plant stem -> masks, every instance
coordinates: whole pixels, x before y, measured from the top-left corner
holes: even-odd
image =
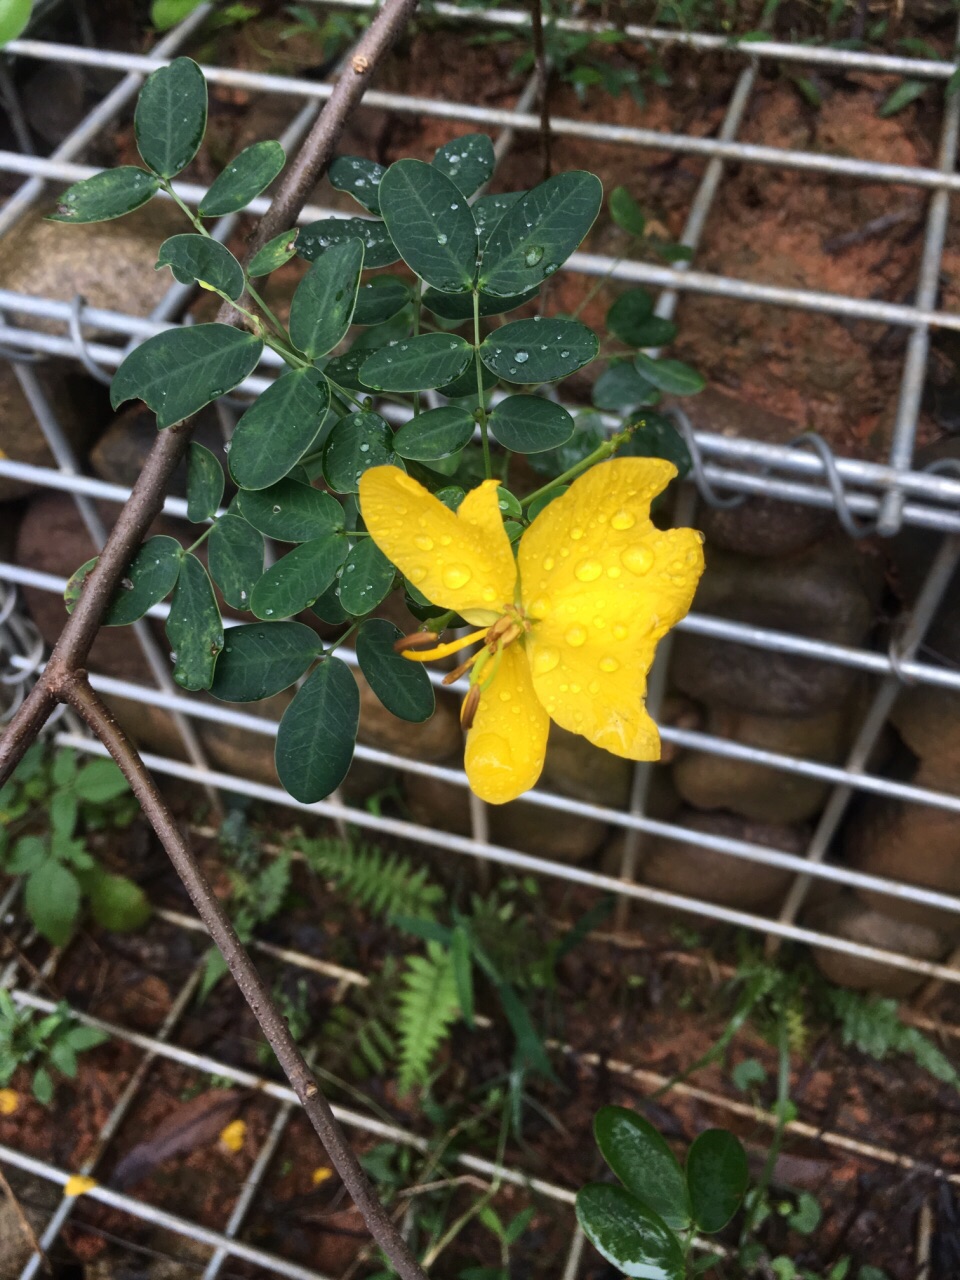
[[[162,179],[160,184],[162,188],[186,216],[196,231],[203,236],[212,239],[210,233],[196,214],[179,196],[174,189],[169,179]]]
[[[573,465],[560,475],[521,500],[521,506],[526,507],[540,497],[561,485],[565,484],[587,469],[611,456],[629,437],[633,433],[634,427],[628,427],[612,436],[579,462]]]
[[[478,401],[478,411],[484,462],[485,478],[492,478],[492,463],[489,443],[487,417],[485,405],[480,352],[479,291],[475,289],[473,293],[474,335],[475,361]]]
[[[542,0],[531,0],[532,38],[536,64],[540,113],[540,133],[542,164],[542,182],[551,176],[552,168],[551,145],[551,131],[548,98],[549,76],[550,69],[548,64],[545,46],[543,26]]]
[[[250,296],[259,307],[278,334],[284,341],[289,342],[289,337],[286,330],[267,303],[250,282],[249,277],[246,277],[246,289]]]
[[[209,538],[219,522],[215,518],[194,543],[185,550],[184,555],[190,555]]]
[[[420,323],[422,280],[418,277],[413,296],[412,329],[414,338],[420,334]],[[420,392],[413,392],[413,417],[420,416]]]

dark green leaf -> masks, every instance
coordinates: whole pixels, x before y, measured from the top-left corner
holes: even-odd
[[[73,834],[76,825],[79,803],[78,796],[71,790],[63,790],[55,793],[48,802],[48,810],[51,830],[57,839],[69,839]]]
[[[511,207],[529,193],[525,191],[480,196],[471,207],[477,224],[480,229],[480,245],[483,249],[493,229]]]
[[[379,186],[386,169],[376,162],[358,156],[340,156],[335,159],[329,168],[328,177],[331,184],[335,189],[348,194],[371,213],[379,215],[380,211],[379,198]]]
[[[339,599],[342,606],[352,617],[364,617],[381,602],[392,588],[396,570],[369,536],[358,540],[346,557],[340,575]]]
[[[172,177],[186,167],[199,149],[205,131],[207,115],[207,91],[203,75],[198,65],[190,58],[180,57],[149,75],[140,93],[135,114],[135,130],[138,149],[147,166],[162,177]]]
[[[604,1257],[625,1276],[646,1280],[684,1280],[686,1272],[683,1253],[678,1239],[663,1220],[636,1200],[627,1192],[615,1185],[593,1183],[583,1187],[577,1196],[576,1214],[585,1235]]]
[[[392,647],[402,633],[394,624],[384,619],[370,619],[363,624],[357,636],[356,650],[359,666],[374,693],[392,714],[408,722],[420,723],[430,718],[435,708],[435,696],[430,680],[422,665],[405,659]]]
[[[390,463],[399,464],[399,460],[393,451],[393,434],[387,423],[378,414],[362,411],[345,416],[336,424],[326,443],[323,459],[323,475],[330,487],[338,493],[357,493],[360,475],[371,467]]]
[[[478,282],[481,291],[504,297],[520,294],[536,286],[558,269],[583,240],[596,218],[602,199],[602,185],[596,176],[584,171],[572,171],[557,175],[540,184],[512,206],[495,226],[485,247]]]
[[[599,349],[599,340],[593,332],[575,319],[537,319],[513,321],[497,329],[484,340],[479,349],[482,361],[503,380],[524,383],[540,383],[565,377],[594,359]]]
[[[602,373],[593,386],[591,396],[593,404],[601,410],[614,410],[624,412],[657,399],[659,394],[653,383],[639,373],[629,360],[613,363]]]
[[[182,283],[198,282],[224,294],[232,300],[238,299],[244,290],[244,275],[241,265],[230,251],[216,240],[199,234],[189,233],[172,236],[161,245],[156,266],[157,270],[169,265],[175,279]]]
[[[283,148],[278,141],[260,141],[244,149],[219,175],[199,205],[198,212],[201,217],[218,217],[244,209],[248,203],[265,190],[281,171],[286,159]]]
[[[224,476],[219,462],[211,451],[196,443],[190,443],[188,450],[187,475],[187,518],[197,524],[213,517],[218,509],[224,490]]]
[[[657,348],[668,345],[674,341],[677,333],[677,326],[671,321],[655,316],[643,324],[636,327],[631,345],[642,348]]]
[[[237,703],[258,701],[281,692],[299,679],[322,650],[322,641],[310,627],[295,621],[283,621],[272,623],[259,623],[232,627],[227,630],[224,648],[219,658],[210,692],[216,699]]]
[[[327,797],[343,781],[352,760],[359,721],[359,690],[350,668],[338,658],[329,658],[320,664],[300,689],[281,720],[276,743],[276,766],[282,784],[293,797],[303,803],[314,803]]]
[[[392,318],[410,301],[410,289],[401,279],[391,276],[377,276],[361,285],[357,297],[352,323],[366,326],[380,324]]]
[[[609,207],[611,216],[616,224],[632,236],[639,237],[643,236],[646,226],[645,216],[637,202],[623,186],[618,186],[611,193],[609,199]]]
[[[563,445],[574,434],[574,420],[567,410],[555,402],[534,396],[514,395],[498,403],[489,419],[489,426],[500,443],[507,449],[522,453],[536,453]]]
[[[150,904],[142,889],[125,875],[103,873],[91,878],[87,890],[93,916],[98,924],[107,930],[125,932],[140,929],[145,925],[151,914]]]
[[[74,785],[77,795],[83,800],[97,804],[104,804],[128,792],[128,784],[119,768],[112,760],[94,759],[83,766],[77,774]]]
[[[690,1215],[686,1183],[680,1166],[669,1146],[654,1126],[638,1114],[620,1106],[604,1106],[596,1115],[594,1125],[596,1139],[605,1160],[630,1193],[659,1216],[673,1229],[680,1230],[689,1225]]]
[[[634,358],[634,366],[639,374],[659,389],[667,393],[680,396],[696,394],[702,390],[706,384],[704,379],[696,370],[678,360],[655,360],[640,352]]]
[[[55,222],[89,223],[114,219],[131,212],[146,203],[159,190],[159,181],[155,176],[135,166],[123,166],[96,174],[73,184],[59,197],[55,212],[49,216]]]
[[[114,377],[111,387],[111,403],[114,409],[127,400],[137,398],[144,400],[157,415],[158,427],[165,428],[183,420],[241,383],[257,366],[264,344],[254,335],[217,322],[166,330],[147,339],[124,359]]]
[[[77,1053],[83,1052],[106,1042],[109,1038],[108,1034],[94,1027],[84,1026],[73,1026],[66,1031],[63,1037]]]
[[[471,196],[492,177],[496,160],[492,140],[486,134],[467,134],[443,145],[436,152],[431,164],[442,173],[467,197]]]
[[[460,376],[437,389],[444,395],[452,399],[469,396],[475,406],[477,397],[477,372],[474,360],[470,361]],[[499,380],[496,375],[480,362],[480,381],[485,392],[496,385]]]
[[[335,580],[327,590],[321,594],[311,607],[311,611],[322,620],[334,625],[338,625],[352,620],[340,603],[339,596],[339,581]]]
[[[374,390],[399,391],[414,391],[437,388],[454,380],[464,371],[472,356],[473,348],[461,337],[450,334],[433,333],[418,335],[373,353],[361,367],[360,376],[363,382]]]
[[[427,289],[423,296],[423,304],[436,315],[451,321],[467,321],[473,318],[473,294],[446,294],[434,289]],[[539,289],[538,285],[524,293],[513,297],[502,298],[482,293],[479,298],[479,313],[481,317],[503,314],[520,306],[538,295]]]
[[[555,488],[530,502],[527,511],[528,520],[532,523],[540,513],[556,498],[566,492],[569,486],[562,485]]]
[[[454,929],[451,940],[451,952],[458,999],[462,1015],[467,1026],[472,1030],[474,1023],[473,965],[470,938],[466,928],[459,923]],[[405,665],[415,665],[409,662]]]
[[[301,228],[296,247],[297,255],[310,261],[318,260],[328,249],[358,238],[362,241],[364,250],[364,265],[367,270],[387,266],[399,260],[400,254],[393,242],[383,221],[355,217],[351,218],[329,218],[320,220]]]
[[[686,1177],[694,1220],[700,1229],[708,1233],[718,1232],[729,1222],[739,1208],[747,1189],[749,1178],[747,1158],[741,1143],[733,1134],[721,1129],[711,1129],[700,1134],[690,1147],[687,1159]]]
[[[294,369],[284,373],[266,389],[241,418],[235,430],[230,447],[229,466],[233,479],[242,489],[263,490],[280,481],[310,448],[322,428],[330,403],[329,385],[316,369]]]
[[[27,879],[25,891],[25,903],[28,914],[39,932],[56,946],[63,946],[69,941],[78,916],[80,904],[80,887],[75,875],[54,859],[49,859],[32,872]]]
[[[907,80],[903,81],[886,99],[880,108],[879,113],[880,117],[889,117],[898,113],[926,93],[929,88],[929,81]]]
[[[290,334],[295,346],[312,360],[324,355],[341,341],[349,327],[354,310],[363,262],[363,246],[359,239],[352,239],[328,249],[311,267],[301,281],[293,297],[290,312]]]
[[[337,571],[345,558],[348,548],[346,538],[336,534],[328,534],[302,544],[281,558],[265,572],[251,594],[250,607],[255,616],[262,619],[286,618],[296,614],[311,605],[332,582]]]
[[[54,1085],[50,1072],[41,1066],[34,1073],[32,1084],[33,1093],[39,1103],[45,1106],[49,1105],[54,1096]]]
[[[224,644],[223,626],[212,585],[203,564],[193,555],[185,555],[183,560],[165,629],[168,640],[174,653],[174,679],[181,687],[194,691],[209,688],[212,681],[216,660]]]
[[[229,512],[218,520],[208,542],[208,561],[210,575],[219,588],[227,604],[234,609],[248,610],[251,592],[263,573],[264,544],[262,535],[239,515]]]
[[[404,261],[428,284],[444,292],[461,293],[471,288],[475,277],[478,242],[477,226],[465,197],[455,184],[439,170],[418,160],[406,159],[391,165],[380,184],[381,211],[391,237]]]
[[[104,617],[104,626],[126,626],[144,616],[150,608],[162,601],[175,586],[179,572],[182,549],[177,540],[166,536],[156,536],[145,542],[133,559]],[[95,557],[83,565],[70,577],[64,596],[68,614],[72,613],[87,576],[97,561]]]
[[[267,536],[290,543],[304,542],[344,528],[343,510],[339,503],[329,495],[297,480],[288,477],[269,488],[256,491],[242,490],[237,499],[239,510],[248,522]]]
[[[447,457],[461,450],[473,436],[476,425],[473,414],[464,409],[456,406],[446,406],[419,414],[401,427],[393,439],[393,449],[404,458],[420,461],[431,461]]]
[[[669,418],[653,412],[646,412],[640,419],[640,426],[617,452],[619,456],[637,456],[662,458],[674,463],[681,478],[689,472],[693,463],[685,440]]]
[[[33,871],[45,862],[48,856],[48,850],[43,840],[35,836],[24,836],[19,839],[14,846],[10,855],[4,866],[4,870],[11,875],[23,875]]]
[[[355,343],[351,349],[343,355],[329,360],[324,364],[324,372],[331,382],[345,389],[369,394],[369,388],[359,381],[358,371],[371,354],[370,350],[359,346]]]
[[[256,253],[247,266],[248,277],[257,278],[270,273],[290,260],[296,252],[299,228],[295,228],[289,231],[282,232],[270,240]]]
[[[645,289],[636,288],[627,291],[619,296],[608,310],[605,321],[607,329],[622,341],[629,345],[641,345],[633,340],[633,333],[653,317],[654,299]]]
[[[505,521],[519,521],[522,516],[522,508],[520,502],[511,492],[501,485],[497,491],[498,508]]]
[[[517,1056],[522,1067],[536,1071],[548,1080],[557,1082],[544,1043],[533,1024],[526,1006],[512,986],[504,981],[496,984],[497,994],[516,1040],[516,1048]]]

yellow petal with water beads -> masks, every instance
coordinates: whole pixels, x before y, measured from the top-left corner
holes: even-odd
[[[534,691],[527,655],[521,643],[510,643],[489,664],[494,673],[488,685],[483,686],[466,741],[465,767],[471,788],[482,800],[492,804],[501,804],[514,799],[535,785],[542,771],[549,728],[549,718]]]

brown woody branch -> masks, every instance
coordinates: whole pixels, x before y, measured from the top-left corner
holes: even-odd
[[[186,421],[160,432],[133,490],[105,544],[43,672],[0,741],[0,786],[9,776],[60,701],[75,709],[118,763],[220,951],[320,1139],[376,1241],[402,1280],[425,1280],[424,1274],[367,1180],[327,1102],[254,965],[212,891],[139,754],[89,684],[84,666],[108,605],[132,557],[161,509],[172,473],[186,451],[193,427]],[[329,165],[337,141],[353,108],[357,105],[381,57],[397,39],[415,9],[417,0],[388,0],[355,48],[325,107],[288,170],[251,243],[250,255],[274,236],[293,225],[309,193]],[[239,318],[229,309],[219,318],[226,323],[237,323]]]

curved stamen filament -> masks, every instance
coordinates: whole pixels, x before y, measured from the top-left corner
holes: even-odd
[[[409,660],[419,662],[427,662],[443,658],[460,651],[471,644],[486,637],[489,628],[483,628],[473,632],[466,636],[456,640],[442,644],[430,649],[417,651],[403,650],[403,657]]]

